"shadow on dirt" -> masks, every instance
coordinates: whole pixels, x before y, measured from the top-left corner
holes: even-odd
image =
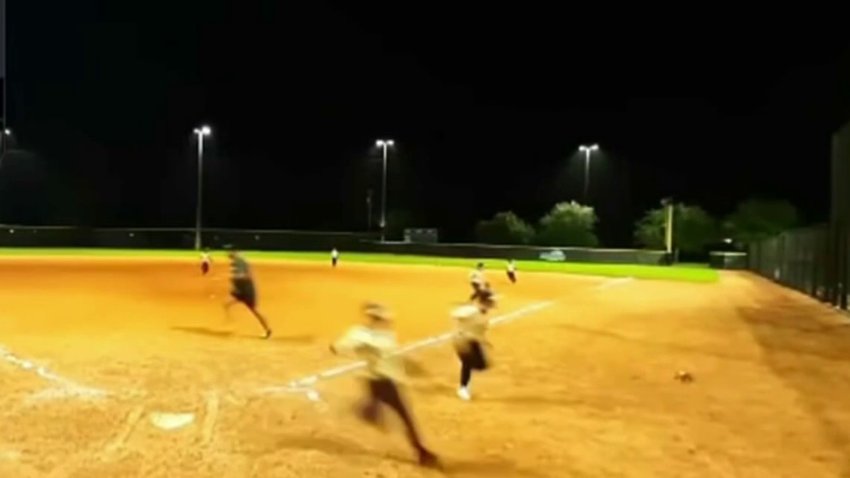
[[[840,456],[841,476],[850,476],[850,423],[842,411],[846,405],[846,398],[850,393],[850,331],[846,317],[818,302],[759,278],[749,276],[747,285],[749,306],[735,308],[739,318],[749,327],[752,335],[762,349],[762,361],[772,370],[774,375],[796,391],[809,416],[818,423],[825,439],[834,446],[827,453]]]
[[[574,333],[589,335],[627,342],[652,348],[656,348],[685,353],[689,353],[707,356],[720,359],[749,362],[757,361],[757,358],[731,353],[718,351],[713,349],[697,347],[674,343],[635,337],[630,337],[620,333],[609,330],[596,329],[569,324],[558,324],[553,326]]]
[[[276,441],[277,449],[320,450],[335,455],[357,457],[376,458],[416,466],[416,462],[412,452],[407,457],[381,451],[371,450],[356,442],[336,437],[332,438],[328,437],[298,435],[281,437]],[[443,474],[450,476],[457,473],[470,474],[479,474],[483,476],[496,476],[500,475],[521,476],[532,478],[544,478],[548,476],[525,469],[521,469],[511,462],[506,460],[487,458],[479,460],[466,460],[443,454],[440,456]]]
[[[311,344],[316,341],[316,337],[309,335],[287,336],[278,336],[272,335],[270,339],[265,339],[260,335],[256,335],[240,334],[232,331],[219,329],[214,329],[203,327],[181,326],[175,326],[170,329],[179,332],[221,339],[242,338],[264,340],[268,340],[274,342],[278,342],[294,344]]]

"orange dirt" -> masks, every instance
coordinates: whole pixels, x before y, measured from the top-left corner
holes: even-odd
[[[404,344],[450,330],[449,309],[468,296],[467,270],[449,268],[342,264],[337,271],[322,263],[255,263],[260,309],[268,316],[276,335],[269,341],[260,340],[261,326],[243,309],[235,308],[229,321],[222,312],[227,289],[225,266],[216,263],[213,277],[201,277],[196,263],[176,260],[30,259],[0,259],[0,348],[0,439],[0,477],[325,477],[510,476],[535,477],[850,477],[850,333],[844,317],[802,296],[745,274],[724,274],[719,285],[702,285],[644,281],[617,284],[605,279],[522,273],[518,286],[508,284],[502,271],[490,271],[490,279],[502,297],[499,315],[555,299],[550,307],[530,313],[492,330],[494,368],[473,378],[473,402],[460,402],[454,394],[459,367],[450,346],[441,343],[409,354],[420,365],[408,388],[411,406],[427,443],[443,457],[445,472],[418,469],[397,425],[384,433],[361,424],[351,411],[362,391],[355,372],[316,383],[320,402],[311,402],[302,394],[267,390],[351,361],[328,353],[327,344],[358,319],[358,306],[367,299],[383,301],[394,310],[400,341]],[[193,422],[177,430],[162,430],[151,419],[159,413],[191,413]],[[690,384],[674,380],[680,369],[694,376]]]

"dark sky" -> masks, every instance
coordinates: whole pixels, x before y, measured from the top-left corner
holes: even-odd
[[[509,208],[535,222],[555,201],[581,198],[582,168],[576,149],[580,143],[598,142],[603,150],[591,167],[591,201],[600,215],[600,232],[606,245],[629,246],[633,220],[666,195],[699,204],[718,216],[730,212],[736,202],[751,195],[784,197],[798,205],[809,222],[828,217],[829,134],[850,114],[850,53],[845,29],[801,14],[780,19],[777,12],[649,10],[586,11],[565,5],[558,9],[514,3],[510,9],[461,7],[446,3],[285,2],[276,1],[72,2],[26,0],[8,4],[8,105],[15,141],[0,175],[0,222],[87,224],[114,226],[188,226],[193,223],[196,165],[191,130],[204,121],[215,129],[206,155],[205,223],[217,226],[348,230],[365,228],[367,189],[380,198],[380,164],[373,140],[391,136],[399,147],[390,155],[389,209],[409,209],[419,225],[440,227],[446,239],[468,240],[475,220]]]

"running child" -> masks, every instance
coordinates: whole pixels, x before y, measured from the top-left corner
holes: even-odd
[[[423,445],[410,412],[397,385],[404,380],[405,371],[400,357],[395,354],[397,346],[390,316],[384,306],[369,303],[363,307],[363,312],[366,317],[365,325],[352,327],[347,333],[329,348],[335,354],[352,355],[367,362],[367,377],[366,382],[368,396],[359,413],[361,418],[373,425],[380,426],[383,422],[383,407],[387,406],[400,417],[405,427],[408,441],[417,453],[419,463],[423,466],[439,467],[438,458]]]
[[[470,386],[473,371],[483,371],[490,367],[485,353],[485,348],[488,344],[486,337],[486,333],[489,327],[489,319],[486,314],[496,304],[492,294],[489,290],[484,290],[476,305],[466,305],[453,310],[452,317],[456,320],[458,327],[453,343],[461,363],[460,384],[456,394],[462,399],[467,401],[471,399]]]
[[[485,278],[483,270],[484,268],[484,263],[479,262],[474,270],[470,274],[470,284],[473,290],[473,292],[468,301],[474,301],[478,299],[483,291],[489,288]]]
[[[336,248],[333,248],[331,252],[332,266],[334,269],[337,265],[339,256],[339,253]]]
[[[209,272],[211,267],[212,261],[209,251],[206,247],[201,254],[200,261],[201,259],[201,269],[202,275],[207,275]]]
[[[515,263],[513,259],[508,260],[507,269],[507,276],[511,283],[515,284],[517,280],[516,275],[516,268]]]
[[[237,303],[241,303],[245,305],[259,321],[265,331],[265,338],[268,339],[272,333],[265,318],[261,315],[257,309],[257,303],[256,290],[250,268],[246,260],[235,249],[228,252],[231,263],[231,293],[232,300],[227,303],[225,307],[229,314],[229,308]]]

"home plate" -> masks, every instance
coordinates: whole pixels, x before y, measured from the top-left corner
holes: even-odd
[[[175,430],[186,426],[190,424],[194,421],[195,415],[191,413],[168,413],[154,412],[150,414],[150,418],[153,424],[158,427],[165,430]]]

